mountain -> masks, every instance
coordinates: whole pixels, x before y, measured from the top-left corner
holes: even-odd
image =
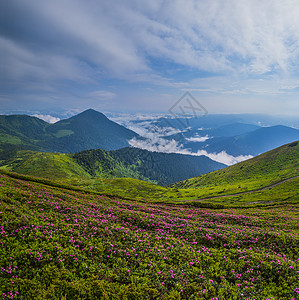
[[[235,156],[241,156],[250,155],[254,156],[299,139],[299,122],[294,118],[248,114],[241,114],[239,115],[209,115],[202,117],[189,116],[184,118],[162,118],[152,121],[153,125],[159,128],[159,132],[165,132],[164,136],[159,136],[164,139],[169,140],[175,140],[180,148],[193,153],[203,150],[209,153],[218,153],[225,152],[230,155]],[[170,130],[179,132],[178,133],[169,135]],[[146,123],[142,125],[142,120],[141,125],[147,127]],[[289,124],[289,126],[284,125]]]
[[[251,155],[255,156],[285,144],[299,139],[299,130],[281,125],[266,127],[261,127],[251,124],[235,123],[215,128],[196,130],[189,130],[185,132],[168,136],[164,138],[169,140],[174,139],[180,143],[184,149],[188,149],[195,153],[199,150],[205,150],[209,153],[218,153],[224,151],[229,154],[234,156],[245,155]]]
[[[188,128],[192,130],[198,130],[199,128],[208,129],[213,129],[232,124],[240,123],[247,124],[251,124],[259,126],[274,126],[280,124],[289,127],[299,128],[299,121],[297,116],[275,116],[260,114],[210,114],[203,116],[189,115],[185,117],[181,117],[173,118],[173,116],[168,118],[164,117],[159,119],[155,121],[155,125],[159,127],[171,127],[184,130]]]
[[[258,203],[281,202],[287,203],[299,201],[298,191],[299,187],[299,141],[283,146],[251,159],[226,168],[186,180],[164,187],[154,184],[166,174],[167,165],[161,168],[161,172],[155,173],[159,167],[154,168],[147,173],[137,164],[141,161],[148,161],[146,165],[150,165],[150,161],[157,161],[157,159],[147,157],[146,151],[142,150],[139,154],[125,151],[117,159],[112,157],[116,151],[92,150],[75,154],[45,153],[29,151],[23,151],[0,152],[0,174],[6,170],[35,176],[33,179],[46,184],[49,180],[36,178],[36,176],[50,179],[55,181],[55,186],[69,184],[102,194],[118,196],[128,199],[142,199],[142,201],[174,203],[174,202],[205,207],[214,207],[218,203],[233,206]],[[179,164],[177,172],[174,167],[168,168],[175,173],[170,176],[178,176],[183,164]],[[131,163],[123,158],[129,155],[140,157]],[[145,175],[150,176],[156,175],[156,181],[145,178]],[[22,178],[27,175],[20,175],[15,173],[18,178]],[[162,158],[156,166],[163,165]],[[171,158],[167,158],[167,163],[171,162]]]
[[[196,152],[203,149],[209,145],[211,141],[217,141],[218,139],[222,141],[226,141],[225,137],[226,138],[244,134],[257,130],[261,127],[256,125],[250,124],[238,123],[230,124],[214,128],[204,129],[203,128],[197,129],[189,129],[184,131],[180,133],[169,135],[164,137],[164,139],[171,140],[173,139],[180,143],[186,150],[186,148]]]
[[[54,124],[49,124],[35,117],[23,115],[0,116],[0,144],[1,148],[10,148],[14,146],[26,149],[41,151],[70,153],[77,152],[89,149],[96,149],[101,148],[107,150],[117,149],[129,146],[128,140],[139,136],[136,133],[110,120],[103,114],[94,110],[90,109],[68,119],[62,120]]]
[[[40,150],[40,148],[37,144],[36,141],[48,138],[49,137],[46,132],[46,128],[51,124],[46,123],[46,122],[35,117],[31,117],[26,115],[11,115],[7,116],[3,115],[0,115],[0,144],[1,148],[12,148],[13,146],[35,150]]]
[[[208,173],[226,167],[226,165],[216,162],[205,156],[197,156],[169,153],[150,152],[150,151],[134,148],[125,148],[114,151],[109,151],[114,158],[118,158],[126,166],[135,165],[136,170],[145,176],[153,180],[157,180],[158,184],[165,185],[178,181],[178,178],[189,178],[193,176],[190,174],[199,174],[197,175]]]
[[[187,180],[173,184],[172,187],[181,188],[199,188],[226,185],[226,191],[236,189],[240,191],[248,189],[255,189],[290,178],[294,177],[299,175],[299,141],[293,142],[267,152],[248,160],[241,162],[230,167],[197,177],[191,178]]]
[[[299,130],[285,126],[277,125],[278,126],[263,127],[245,134],[239,135],[232,137],[225,137],[215,138],[207,140],[205,144],[204,149],[209,152],[220,152],[224,150],[229,154],[236,156],[241,155],[258,155],[287,143],[295,141],[299,139]]]
[[[51,145],[48,150],[68,153],[91,149],[96,149],[100,148],[106,150],[119,149],[128,146],[128,140],[138,136],[136,133],[110,120],[103,114],[94,110],[90,109],[75,116],[65,120],[60,121],[48,127],[47,133],[48,131],[53,137],[52,139],[45,141],[44,144],[45,149],[49,143]]]
[[[175,134],[168,136],[164,137],[167,139],[172,140],[170,139],[180,140],[183,138],[188,139],[192,138],[196,138],[197,136],[204,137],[206,136],[211,137],[231,137],[251,132],[260,128],[260,126],[255,125],[251,124],[235,123],[231,124],[230,124],[214,128],[206,129],[201,128],[199,129],[194,130],[194,129],[187,130],[182,133]]]
[[[223,168],[225,165],[214,161],[204,156],[195,156],[176,154],[171,154],[152,152],[134,148],[124,148],[116,151],[106,151],[101,149],[93,150],[88,150],[73,154],[51,153],[38,152],[25,150],[5,151],[0,151],[0,167],[10,171],[52,179],[62,179],[75,180],[79,181],[84,179],[99,178],[116,178],[121,177],[134,178],[156,183],[162,185],[166,185],[195,176]]]
[[[212,129],[206,131],[208,132],[206,132],[209,136],[216,137],[230,137],[238,135],[245,134],[251,132],[260,128],[260,126],[252,124],[237,123],[234,123],[226,125]]]
[[[119,150],[104,152],[101,149],[84,151],[73,155],[73,158],[88,171],[91,176],[96,176],[100,177],[103,172],[112,175],[109,177],[131,177],[151,181],[163,186],[181,180],[177,178],[191,178],[193,173],[198,175],[213,171],[225,167],[225,165],[214,161],[204,156],[194,156],[178,154],[152,152],[140,149],[127,147]],[[115,170],[123,170],[123,174],[126,172],[125,176],[117,175]]]

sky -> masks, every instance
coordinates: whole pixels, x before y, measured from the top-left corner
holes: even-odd
[[[168,112],[175,102],[188,90],[209,113],[262,113],[299,116],[299,0],[168,0],[111,0],[11,0],[0,2],[0,113],[26,112],[47,118],[52,122],[61,115],[70,115],[91,108],[101,111],[122,112]]]

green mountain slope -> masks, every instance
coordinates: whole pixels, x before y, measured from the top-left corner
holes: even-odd
[[[49,138],[51,136],[46,133],[46,128],[51,125],[35,117],[31,117],[26,115],[12,115],[8,116],[0,115],[0,145],[2,149],[10,149],[14,146],[21,148],[36,150],[40,150],[41,149],[38,144],[40,140]]]
[[[111,152],[100,150],[82,152],[75,155],[67,154],[40,153],[31,151],[0,152],[0,166],[4,169],[34,176],[38,176],[55,180],[57,184],[69,184],[102,194],[117,195],[124,198],[135,199],[150,202],[183,203],[204,207],[216,205],[228,205],[233,207],[246,204],[254,205],[282,203],[297,203],[299,199],[299,177],[290,179],[299,175],[298,168],[298,141],[276,149],[252,159],[227,168],[174,184],[169,187],[164,187],[148,182],[150,179],[140,172],[137,163],[128,167],[119,159],[112,157]],[[193,181],[194,186],[190,186]]]
[[[52,138],[47,140],[41,145],[48,150],[60,152],[71,153],[78,152],[84,150],[100,148],[106,150],[119,149],[128,146],[128,141],[134,137],[138,136],[136,133],[110,120],[102,113],[89,109],[75,116],[65,120],[63,120],[51,125],[47,128],[47,132],[51,134]]]
[[[178,188],[199,188],[208,187],[212,188],[217,186],[218,190],[220,186],[226,187],[226,191],[241,191],[259,188],[268,185],[299,175],[299,142],[297,141],[292,143],[285,145],[265,153],[253,158],[221,170],[173,184],[172,186]]]
[[[29,175],[51,179],[57,180],[58,179],[66,179],[87,178],[91,178],[90,174],[79,165],[67,154],[53,153],[38,152],[27,150],[22,150],[18,151],[10,152],[10,155],[4,152],[0,152],[0,162],[1,168],[6,170]]]
[[[114,151],[110,151],[109,155],[125,169],[128,169],[141,175],[138,179],[144,179],[148,178],[153,181],[161,185],[167,185],[171,183],[176,182],[181,178],[189,178],[196,174],[200,175],[209,172],[225,167],[225,165],[214,161],[204,156],[196,156],[168,153],[164,153],[152,152],[145,150],[134,148],[124,148]],[[73,156],[79,163],[89,168],[92,163],[92,169],[96,171],[99,167],[94,164],[101,160],[102,150],[90,150],[88,151],[84,151]],[[102,163],[100,168],[104,167]],[[129,178],[134,176],[125,176]],[[95,159],[98,155],[99,159]]]
[[[84,150],[101,148],[106,150],[117,149],[128,146],[128,140],[138,136],[136,133],[110,120],[102,113],[89,109],[77,115],[65,120],[62,120],[54,124],[49,124],[37,118],[24,115],[14,115],[6,116],[0,115],[0,147],[9,149],[16,145],[19,148],[40,151],[70,153],[78,152]]]
[[[77,183],[84,179],[99,178],[116,178],[121,177],[134,178],[165,185],[200,174],[224,167],[224,165],[213,161],[205,157],[188,156],[177,154],[156,153],[134,148],[127,148],[116,151],[94,150],[88,150],[73,154],[53,153],[48,153],[25,150],[18,150],[10,151],[4,150],[0,152],[0,167],[7,170],[15,172],[57,180],[73,180]]]
[[[297,259],[299,239],[298,233],[299,207],[298,203],[252,208],[206,209],[185,205],[147,203],[102,195],[44,181],[39,181],[15,174],[0,174],[1,269],[0,286],[2,299],[197,299],[254,299],[283,299],[296,299],[299,267]]]

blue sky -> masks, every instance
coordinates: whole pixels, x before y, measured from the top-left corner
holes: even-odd
[[[14,111],[31,112],[53,115],[70,114],[91,108],[101,111],[136,112],[166,112],[184,92],[190,91],[210,113],[259,113],[299,115],[299,2],[290,0],[279,1],[261,0],[173,0],[169,1],[119,0],[112,1],[96,0],[10,0],[0,2],[0,114]]]

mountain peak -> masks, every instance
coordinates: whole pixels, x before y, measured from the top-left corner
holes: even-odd
[[[88,109],[80,113],[101,113],[91,108]]]
[[[95,114],[104,115],[104,114],[93,109],[90,108],[86,110],[78,114],[78,115],[89,114]]]
[[[82,112],[77,115],[76,115],[71,118],[87,118],[92,120],[93,119],[100,119],[98,118],[105,119],[109,120],[108,119],[104,114],[93,109],[88,109]]]

